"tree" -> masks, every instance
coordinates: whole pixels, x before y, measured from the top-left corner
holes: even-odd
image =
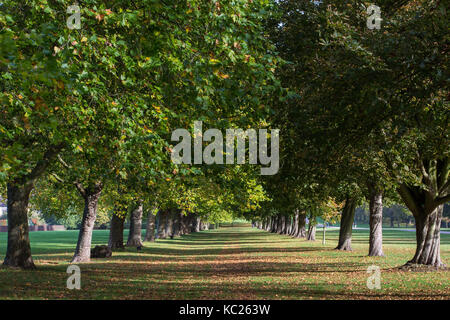
[[[439,233],[435,226],[440,220],[439,206],[448,201],[448,145],[446,141],[448,122],[444,75],[448,63],[445,46],[445,6],[438,1],[378,1],[383,13],[383,32],[368,30],[365,25],[367,16],[363,6],[348,6],[344,3],[280,1],[280,7],[283,13],[282,20],[275,20],[273,27],[274,38],[283,58],[290,62],[280,71],[283,84],[290,90],[286,103],[279,105],[279,118],[289,134],[288,143],[300,150],[291,156],[294,167],[301,168],[300,172],[320,184],[331,186],[358,184],[359,188],[365,189],[367,184],[375,186],[368,193],[372,199],[371,254],[380,254],[380,196],[386,183],[397,188],[408,207],[415,212],[418,240],[417,252],[412,262],[440,266],[439,249]],[[348,206],[344,207],[339,248],[350,248],[348,241],[351,229],[354,194],[347,194]],[[429,178],[436,172],[437,179]],[[316,169],[307,164],[314,162]]]
[[[98,200],[104,188],[119,176],[132,172],[145,183],[156,182],[150,176],[168,177],[167,167],[159,163],[168,163],[169,150],[161,148],[169,141],[172,128],[189,127],[192,119],[210,120],[211,125],[221,123],[221,128],[233,122],[238,124],[255,123],[268,109],[266,102],[275,88],[273,47],[267,40],[260,22],[269,5],[264,1],[248,2],[243,0],[229,3],[187,1],[183,3],[163,4],[145,0],[141,5],[117,2],[110,8],[98,1],[91,2],[92,8],[82,7],[83,27],[79,30],[70,30],[56,12],[65,12],[68,2],[51,2],[45,7],[33,2],[25,4],[15,1],[1,5],[8,12],[0,22],[6,28],[1,39],[1,69],[3,78],[1,100],[6,107],[0,124],[2,153],[1,177],[8,185],[10,239],[5,264],[30,268],[34,266],[29,248],[26,209],[30,193],[36,180],[58,159],[64,168],[55,168],[58,179],[74,184],[85,203],[81,230],[74,261],[88,261],[90,240]],[[149,162],[131,155],[137,150],[150,155]],[[132,142],[138,142],[138,147],[132,148]]]
[[[72,79],[67,69],[61,68],[65,61],[65,57],[53,55],[53,45],[58,42],[58,34],[53,31],[62,29],[63,21],[57,19],[56,12],[34,2],[28,3],[17,1],[2,2],[0,23],[2,30],[0,38],[0,70],[2,74],[2,80],[0,84],[0,99],[2,107],[0,121],[0,136],[1,160],[0,179],[6,182],[7,189],[8,223],[8,244],[4,265],[31,269],[35,267],[32,259],[28,233],[27,208],[31,192],[37,180],[43,175],[59,153],[74,136],[66,120],[74,117],[74,109],[69,108],[62,112],[64,106],[69,105],[67,89]]]

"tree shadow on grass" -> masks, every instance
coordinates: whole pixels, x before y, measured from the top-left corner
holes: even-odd
[[[167,261],[175,261],[181,259],[185,260],[194,259],[204,259],[210,257],[222,256],[225,260],[227,256],[233,256],[245,253],[260,253],[275,254],[292,253],[292,252],[301,254],[302,253],[316,251],[327,251],[321,248],[302,248],[304,247],[293,248],[225,248],[221,247],[208,249],[188,249],[158,248],[154,247],[148,248],[144,247],[142,251],[138,253],[136,253],[135,249],[128,248],[124,250],[117,251],[113,251],[112,259],[136,261],[154,260]],[[65,250],[67,251],[48,254],[46,253],[34,255],[35,260],[66,259],[73,254],[72,252]],[[111,259],[92,259],[92,261],[110,261]]]
[[[364,288],[365,281],[360,286],[348,284],[344,278],[337,279],[340,283],[327,283],[308,280],[301,282],[288,282],[287,279],[294,277],[296,273],[328,272],[337,273],[336,269],[346,268],[341,271],[350,274],[364,272],[363,264],[357,266],[362,270],[357,270],[354,265],[339,263],[316,264],[312,263],[306,265],[282,262],[255,262],[250,265],[238,262],[222,264],[220,268],[205,264],[158,265],[119,263],[102,263],[80,264],[82,279],[82,290],[67,290],[64,285],[67,278],[66,266],[44,266],[35,271],[12,271],[9,275],[8,287],[4,274],[0,273],[0,298],[11,298],[19,294],[19,298],[42,297],[50,298],[89,299],[114,297],[122,299],[268,299],[382,299],[416,299],[443,298],[445,293],[435,293],[428,290],[421,292],[415,292],[413,298],[409,292],[389,292],[388,297],[384,291],[369,291]],[[286,274],[286,278],[281,285],[277,278]],[[327,275],[331,279],[336,279],[330,275]]]

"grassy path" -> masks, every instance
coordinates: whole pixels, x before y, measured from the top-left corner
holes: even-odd
[[[31,232],[33,255],[38,266],[37,271],[23,271],[0,268],[0,299],[219,299],[411,299],[450,299],[450,271],[409,273],[399,272],[393,268],[406,262],[414,254],[415,234],[407,232],[384,231],[384,250],[387,256],[383,258],[367,257],[368,245],[368,231],[354,229],[353,252],[340,252],[333,250],[337,241],[338,231],[327,231],[327,244],[322,246],[320,229],[314,243],[244,227],[230,227],[196,233],[171,240],[159,240],[153,243],[145,243],[145,248],[139,253],[130,248],[114,254],[111,259],[94,259],[90,264],[81,264],[81,290],[66,290],[67,267],[76,243],[77,231],[51,232]],[[381,290],[369,290],[366,285],[368,275],[366,271],[369,265],[378,265],[382,271]],[[441,253],[444,261],[450,265],[450,235],[443,234],[441,240]],[[94,234],[94,244],[107,244],[108,230],[96,230]],[[3,232],[0,236],[0,259],[4,259],[6,236]]]

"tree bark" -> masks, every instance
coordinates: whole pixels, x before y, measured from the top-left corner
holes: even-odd
[[[277,233],[281,234],[282,232],[283,227],[284,225],[283,220],[283,216],[281,215],[278,216],[277,227]]]
[[[8,229],[7,250],[3,265],[13,267],[19,267],[23,269],[34,269],[35,267],[32,257],[29,236],[28,216],[27,215],[30,193],[33,187],[33,184],[19,184],[7,183],[7,209]]]
[[[356,204],[357,202],[355,198],[347,197],[344,208],[343,209],[340,226],[339,240],[338,245],[336,248],[337,250],[352,251],[351,245],[352,231],[352,227],[354,219]]]
[[[157,230],[157,238],[160,239],[164,239],[167,237],[166,228],[167,221],[168,215],[168,210],[166,209],[164,210],[159,210],[158,214],[157,215],[157,225],[158,223]]]
[[[424,176],[423,181],[428,187],[428,189],[417,186],[408,186],[405,184],[400,185],[398,190],[407,207],[411,210],[415,219],[416,231],[416,239],[417,243],[415,255],[407,264],[419,264],[431,266],[438,268],[446,268],[445,264],[441,261],[440,252],[440,226],[442,218],[443,206],[450,196],[447,192],[449,184],[448,180],[444,179],[436,179],[441,176],[435,172],[443,169],[435,163],[433,169],[431,160],[429,172],[424,169]],[[447,167],[441,174],[445,177],[448,172]]]
[[[130,221],[130,227],[129,231],[128,240],[126,246],[131,247],[139,247],[143,246],[142,239],[142,222],[143,208],[143,204],[139,203],[136,208],[133,209],[131,214]]]
[[[295,237],[298,232],[298,223],[299,215],[298,211],[296,211],[294,217],[293,216],[292,226],[291,230],[290,235],[291,236]]]
[[[98,183],[93,186],[87,189],[83,189],[80,185],[78,189],[84,198],[84,203],[85,201],[83,216],[76,249],[73,257],[71,263],[90,262],[90,254],[92,238],[92,234],[96,218],[98,201],[101,194],[102,188],[102,183]]]
[[[153,213],[153,209],[148,215],[146,229],[146,235],[144,241],[155,241],[155,222],[156,218],[154,214]]]
[[[165,231],[166,237],[170,237],[172,236],[173,224],[173,211],[172,209],[168,209],[167,211],[166,220],[166,227]]]
[[[286,225],[284,234],[287,235],[289,235],[291,231],[291,226],[292,226],[291,222],[291,218],[290,216],[286,216],[285,219],[285,225]]]
[[[124,244],[123,233],[124,229],[125,213],[114,212],[112,216],[110,230],[110,235],[108,244],[109,248],[114,249],[122,249],[124,248]]]
[[[277,216],[273,216],[275,217],[272,217],[272,226],[270,231],[271,233],[275,233],[277,230],[277,221],[278,217]]]
[[[307,235],[307,240],[310,241],[314,241],[316,240],[315,236],[316,232],[316,218],[313,216],[311,216],[309,222],[308,230]]]
[[[172,231],[171,238],[178,237],[181,235],[182,224],[183,216],[181,210],[175,209],[174,208],[172,213],[173,221],[173,226]]]
[[[296,237],[299,238],[305,238],[306,236],[306,214],[302,213],[304,214],[299,214],[298,225],[298,231]]]
[[[382,191],[376,189],[372,186],[369,186],[369,208],[370,212],[369,219],[370,228],[369,247],[369,256],[384,256],[382,248],[382,223],[383,201],[383,196]]]
[[[194,222],[194,232],[198,232],[201,231],[201,219],[198,217],[197,216]]]
[[[412,260],[407,263],[411,264],[418,264],[429,265],[437,267],[445,267],[441,260],[440,253],[440,228],[443,210],[443,205],[439,205],[432,213],[427,216],[421,215],[416,218],[416,235],[417,245],[415,254]]]
[[[282,225],[281,234],[284,234],[282,235],[286,234],[287,228],[287,217],[283,215],[282,218]]]

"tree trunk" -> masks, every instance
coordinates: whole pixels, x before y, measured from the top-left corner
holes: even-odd
[[[8,229],[7,250],[3,265],[13,267],[19,267],[25,269],[34,269],[35,267],[32,257],[29,236],[28,215],[27,217],[28,204],[31,191],[33,187],[32,183],[21,185],[19,184],[7,183],[7,209]]]
[[[355,198],[347,197],[344,208],[343,209],[340,226],[339,240],[338,244],[339,245],[335,248],[339,250],[352,251],[351,245],[352,231],[352,227],[354,219],[356,204],[357,202]]]
[[[289,235],[291,231],[291,218],[290,216],[286,216],[285,221],[285,225],[286,225],[284,234],[287,235]]]
[[[167,212],[166,225],[166,227],[165,231],[166,237],[170,237],[172,236],[173,224],[173,211],[172,209],[168,209]]]
[[[157,238],[160,239],[165,239],[167,236],[166,231],[166,227],[168,215],[168,211],[167,209],[165,210],[159,210],[158,214],[157,215]]]
[[[296,235],[298,232],[298,222],[299,214],[297,210],[293,218],[291,231],[290,234],[292,236],[296,236]]]
[[[198,217],[197,217],[194,222],[194,232],[198,232],[201,231],[201,219]]]
[[[196,215],[191,213],[190,213],[188,217],[189,217],[189,221],[188,228],[189,229],[187,233],[189,234],[190,233],[195,232],[196,219]]]
[[[284,226],[283,219],[284,221],[284,217],[281,215],[279,215],[277,223],[277,233],[281,234]]]
[[[184,218],[184,230],[183,234],[189,234],[193,232],[194,231],[195,217],[192,213],[188,213]]]
[[[310,241],[315,241],[316,227],[316,218],[313,216],[311,216],[309,222],[308,230],[307,235],[307,240]]]
[[[124,241],[123,237],[124,225],[125,217],[125,213],[121,213],[117,212],[118,213],[113,213],[111,221],[110,232],[109,242],[108,244],[109,248],[114,249],[123,249],[124,247],[123,241]]]
[[[24,269],[36,269],[32,258],[30,245],[28,219],[27,212],[30,194],[34,186],[35,180],[42,176],[64,146],[64,144],[49,146],[41,159],[37,161],[33,169],[26,175],[14,181],[7,182],[7,213],[8,225],[7,248],[6,254],[3,265],[10,267],[18,267]]]
[[[94,225],[96,218],[98,201],[101,194],[102,188],[102,183],[97,183],[91,188],[84,190],[80,191],[85,201],[83,216],[76,249],[73,257],[71,263],[90,262],[90,255],[92,236]]]
[[[173,218],[173,229],[172,231],[171,238],[178,237],[181,235],[182,225],[183,215],[181,211],[182,210],[174,209],[172,214]]]
[[[421,168],[426,174],[424,174],[423,181],[427,187],[417,186],[409,186],[405,184],[401,184],[398,191],[406,205],[411,211],[415,219],[417,248],[413,259],[408,262],[407,265],[414,264],[418,264],[432,266],[438,268],[444,268],[446,267],[441,260],[440,255],[440,226],[443,212],[444,204],[450,200],[450,196],[447,192],[449,184],[448,178],[448,163],[438,163],[438,161],[428,161],[429,168],[427,173],[425,168]]]
[[[299,214],[298,225],[298,231],[296,237],[299,238],[305,238],[306,236],[306,214]]]
[[[440,253],[440,227],[443,210],[443,205],[439,205],[430,215],[421,215],[416,218],[416,235],[417,245],[415,254],[412,260],[409,261],[408,264],[417,264],[430,265],[436,267],[445,267],[441,260]]]
[[[272,217],[272,226],[270,231],[271,233],[275,233],[277,230],[277,216],[273,216],[275,217]]]
[[[142,240],[141,235],[142,237],[142,222],[143,208],[143,204],[139,203],[136,208],[133,209],[131,214],[130,221],[130,228],[129,232],[128,239],[126,246],[131,247],[139,247],[143,246]]]
[[[154,214],[153,215],[154,210],[152,210],[148,215],[146,229],[146,235],[144,241],[155,241],[155,222],[156,218]]]
[[[279,215],[277,215],[275,219],[275,226],[274,233],[279,233],[279,232],[281,229],[281,216]]]
[[[369,191],[370,195],[369,204],[370,213],[369,220],[370,227],[369,248],[369,256],[384,256],[382,248],[382,223],[383,201],[383,195],[381,191],[379,191],[372,187],[369,187]]]

